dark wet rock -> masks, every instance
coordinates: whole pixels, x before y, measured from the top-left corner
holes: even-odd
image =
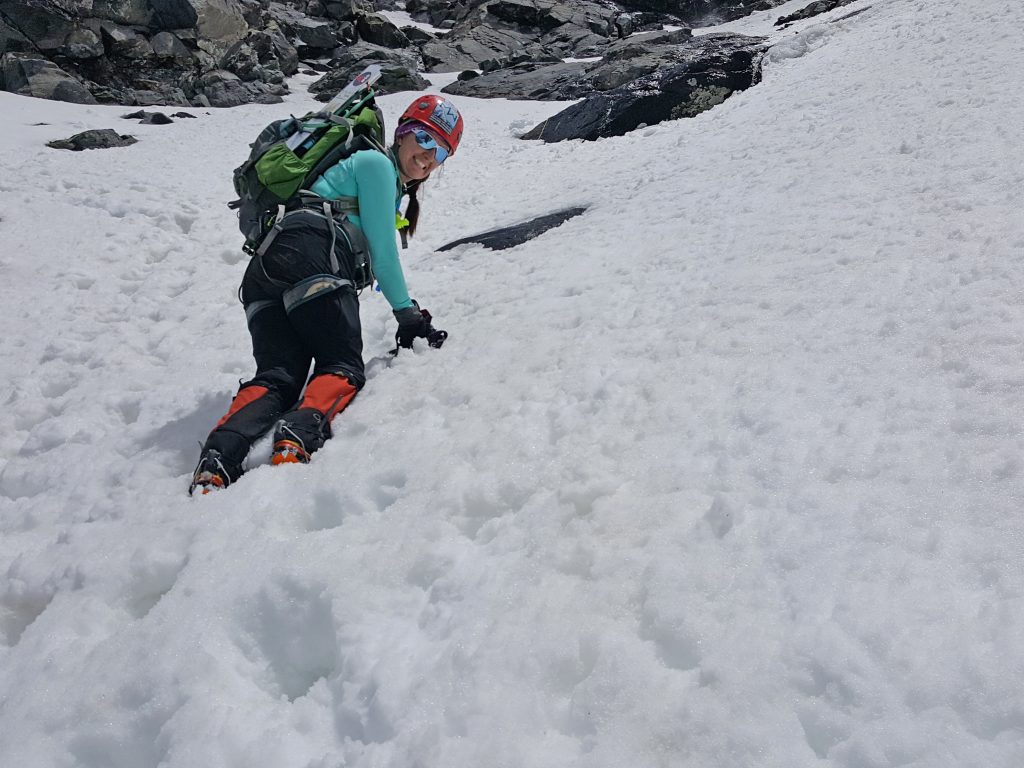
[[[181,89],[167,86],[161,83],[153,83],[154,87],[146,89],[139,88],[133,89],[127,98],[131,98],[134,104],[141,106],[163,106],[176,105],[185,106],[190,104],[189,100]]]
[[[180,38],[167,31],[161,31],[154,35],[150,40],[154,55],[158,58],[171,60],[184,63],[192,60],[193,54]]]
[[[432,71],[447,71],[481,67],[482,62],[514,61],[524,53],[533,61],[595,55],[607,42],[607,23],[608,7],[586,0],[494,0],[485,4],[473,3],[470,9],[456,5],[445,12],[443,21],[439,21],[435,5],[426,5],[434,25],[451,27],[451,32],[442,39],[426,43],[422,47],[425,66]]]
[[[425,21],[436,27],[442,27],[447,22],[454,24],[459,18],[464,16],[467,9],[468,4],[451,3],[444,0],[407,0],[406,9],[417,20]]]
[[[434,41],[437,39],[435,35],[428,31],[414,26],[403,26],[400,29],[410,43],[415,45]]]
[[[694,116],[721,103],[732,93],[749,87],[757,81],[765,39],[733,35],[710,35],[695,38],[688,47],[687,56],[672,66],[659,69],[612,90],[593,93],[584,100],[553,116],[524,135],[524,139],[539,139],[550,142],[572,139],[586,139],[622,135],[642,125],[653,125],[666,120]]]
[[[129,104],[190,103],[201,106],[270,100],[282,92],[284,78],[298,71],[300,56],[310,59],[334,57],[372,43],[383,49],[408,53],[404,57],[377,56],[392,69],[389,88],[426,87],[415,72],[485,70],[489,75],[473,80],[476,90],[505,95],[518,90],[519,97],[559,98],[559,94],[611,90],[647,71],[657,56],[635,51],[635,61],[585,71],[582,84],[562,81],[567,73],[557,70],[539,71],[565,58],[597,57],[616,49],[609,39],[609,19],[622,5],[601,0],[407,0],[406,9],[417,18],[449,31],[438,35],[410,26],[400,29],[375,11],[396,7],[393,0],[0,0],[0,52],[25,52],[54,63],[70,79],[84,85],[98,101]],[[716,13],[736,16],[782,0],[654,0],[628,3],[635,28],[642,29],[679,21],[672,16]],[[240,83],[217,77],[207,83],[204,76],[221,71],[235,75]],[[487,77],[507,70],[510,79],[503,83]],[[81,90],[69,84],[59,92],[74,95]]]
[[[96,104],[96,100],[85,86],[55,64],[37,55],[22,53],[5,53],[0,59],[0,89],[22,95],[81,104]]]
[[[675,16],[686,26],[707,26],[737,19],[758,11],[771,10],[789,0],[617,0],[618,4],[630,11],[642,11]]]
[[[103,19],[118,25],[134,25],[142,27],[149,25],[153,17],[153,9],[151,3],[147,0],[92,0],[91,16],[99,19]]]
[[[477,68],[477,59],[454,46],[434,40],[425,44],[420,48],[427,72],[446,72]]]
[[[296,74],[298,70],[299,58],[297,50],[289,41],[281,29],[277,24],[271,22],[261,31],[250,35],[250,41],[262,63],[266,66],[273,61],[277,62],[277,67],[284,75],[289,76]],[[264,39],[264,35],[269,46],[264,52]]]
[[[419,61],[414,51],[406,49],[390,49],[367,42],[361,41],[352,45],[340,47],[335,50],[335,55],[328,63],[329,71],[342,67],[349,68],[358,65],[361,69],[374,63],[402,66],[415,70]]]
[[[430,84],[417,73],[418,59],[413,51],[406,49],[393,50],[365,42],[337,49],[335,57],[330,61],[327,74],[308,88],[320,100],[327,101],[357,74],[371,64],[379,64],[382,68],[382,78],[375,87],[379,92],[388,93],[407,90],[421,90]]]
[[[220,60],[220,67],[236,75],[243,81],[278,82],[284,79],[273,53],[273,48],[265,34],[256,32],[250,35],[246,40],[240,41],[231,47]]]
[[[23,51],[39,54],[51,55],[62,51],[66,39],[76,27],[73,17],[54,2],[40,2],[36,0],[0,0],[0,18],[21,36],[29,41],[29,45]],[[9,50],[5,48],[0,53]]]
[[[106,51],[100,35],[85,26],[73,30],[66,39],[64,45],[64,52],[70,59],[83,60],[97,58],[104,55]]]
[[[198,47],[213,56],[220,56],[236,42],[244,37],[249,32],[249,24],[246,20],[243,10],[245,6],[234,0],[180,0],[191,5],[196,11],[197,20],[194,26],[196,30]]]
[[[673,66],[693,56],[694,39],[687,29],[669,32],[653,33],[621,40],[607,46],[604,58],[595,62],[570,62],[551,64],[544,62],[531,61],[489,71],[482,76],[467,83],[453,83],[442,90],[447,93],[482,98],[498,98],[544,100],[571,100],[581,98],[595,91],[611,90],[657,70]]]
[[[588,209],[584,207],[573,207],[535,218],[526,222],[485,232],[451,242],[437,249],[440,252],[450,250],[460,245],[473,243],[482,245],[493,250],[501,250],[513,247],[529,241],[572,218],[582,214]]]
[[[149,4],[153,10],[153,15],[149,25],[153,28],[162,31],[173,31],[194,28],[199,20],[198,9],[202,4],[189,2],[189,0],[149,0]]]
[[[230,47],[220,60],[220,67],[228,72],[238,76],[240,80],[252,81],[257,80],[263,83],[267,78],[267,72],[260,61],[255,47],[247,40],[241,40]]]
[[[539,2],[535,0],[495,0],[485,6],[488,13],[502,20],[513,24],[538,28],[543,31],[547,31],[566,22],[566,19],[559,16],[558,11],[562,9],[557,4],[548,2]]]
[[[112,55],[130,59],[144,59],[154,56],[154,49],[151,43],[144,37],[140,35],[130,28],[117,25],[111,22],[105,22],[101,25],[102,37],[105,45]]]
[[[74,135],[67,139],[48,142],[47,147],[77,151],[128,146],[137,142],[135,138],[129,135],[120,135],[112,129],[97,129],[83,132]]]
[[[362,14],[357,17],[356,25],[360,38],[370,43],[389,48],[404,48],[409,46],[410,42],[407,36],[395,25],[384,17],[376,14]]]
[[[613,89],[659,69],[676,65],[681,60],[692,58],[695,42],[689,29],[643,34],[617,41],[608,46],[601,61],[595,63],[588,68],[589,80],[595,90],[604,91]],[[697,44],[699,52],[706,51],[705,45]]]
[[[569,62],[554,64],[530,62],[478,76],[470,80],[461,80],[442,89],[444,93],[481,98],[498,98],[540,100],[570,100],[584,97],[595,90],[586,77],[590,65],[580,62]]]
[[[341,21],[351,21],[355,19],[358,14],[371,12],[372,6],[359,0],[323,0],[325,7],[326,16],[333,19]]]
[[[293,26],[300,41],[309,48],[327,51],[331,50],[337,46],[338,40],[333,27],[330,22],[313,19],[303,19],[294,23]]]
[[[199,78],[196,89],[200,96],[195,99],[201,106],[222,107],[231,107],[249,103],[273,104],[283,102],[283,95],[288,92],[283,85],[266,84],[261,82],[244,82],[236,75],[225,70],[215,70],[206,73]]]
[[[366,43],[361,43],[346,50],[338,57],[331,62],[331,70],[308,88],[318,101],[328,101],[368,65],[376,63],[381,65],[381,78],[374,87],[377,92],[386,94],[404,91],[418,91],[429,87],[429,82],[416,72],[416,61],[411,55],[385,49]]]
[[[463,82],[471,80],[476,78],[480,76],[480,73],[475,70],[466,70],[458,73],[457,79],[459,82]]]
[[[33,84],[30,88],[23,77],[11,76],[11,90],[54,98],[146,105],[160,103],[228,106],[249,101],[277,101],[285,91],[284,78],[298,72],[299,54],[321,58],[359,40],[354,21],[363,16],[364,36],[391,45],[409,46],[408,38],[384,17],[371,16],[375,5],[361,0],[99,0],[0,0],[0,53],[24,52],[52,65],[31,64]],[[425,86],[425,81],[412,80],[420,62],[412,48],[407,74],[391,72],[395,87]],[[301,11],[310,10],[323,16],[313,19]],[[216,73],[230,72],[237,81]]]
[[[31,52],[36,50],[33,44],[24,34],[14,27],[6,23],[2,16],[0,16],[0,52]]]
[[[122,119],[135,119],[139,120],[140,124],[149,124],[158,125],[171,124],[175,121],[165,114],[160,112],[154,112],[152,113],[141,110],[136,112],[122,115]]]
[[[523,50],[516,54],[478,62],[481,72],[486,73],[528,63],[537,64],[543,64],[562,63],[562,58],[545,52],[536,47],[527,50]]]
[[[789,15],[781,17],[775,21],[775,26],[780,26],[822,14],[854,2],[854,0],[817,0]]]
[[[487,60],[516,55],[529,47],[537,45],[530,35],[512,30],[498,29],[485,26],[478,26],[457,37],[424,44],[420,51],[428,71],[451,71],[464,69],[479,68],[480,63]]]

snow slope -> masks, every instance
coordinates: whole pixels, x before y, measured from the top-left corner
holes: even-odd
[[[0,428],[0,765],[24,768],[477,768],[785,766],[1010,768],[1024,764],[1024,628],[1022,401],[1024,110],[1016,93],[1024,9],[1008,0],[876,2],[845,21],[816,20],[780,34],[761,84],[701,116],[598,142],[538,145],[514,137],[562,105],[459,99],[469,127],[463,149],[431,184],[422,233],[405,258],[412,291],[452,335],[443,350],[418,349],[386,364],[394,325],[383,298],[365,294],[363,316],[370,384],[335,424],[336,436],[308,467],[265,467],[266,444],[254,450],[252,472],[226,492],[191,500],[184,494],[200,441],[251,370],[243,313],[234,296],[244,265],[230,211],[230,171],[259,127],[285,110],[262,106],[203,112],[169,126],[139,126],[117,118],[125,109],[40,102],[0,93],[0,350],[5,382]],[[578,203],[591,211],[514,250],[433,252],[454,238]],[[42,147],[46,140],[109,126],[141,139],[126,149],[67,154]],[[409,96],[383,99],[392,124]]]

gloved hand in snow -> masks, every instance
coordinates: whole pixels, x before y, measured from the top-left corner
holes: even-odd
[[[414,338],[427,338],[430,315],[420,308],[415,300],[412,307],[394,311],[394,315],[398,323],[398,330],[396,334],[396,341],[399,347],[412,349]]]
[[[396,335],[397,347],[412,348],[414,339],[419,338],[426,338],[430,347],[440,348],[448,335],[446,331],[435,329],[432,325],[432,316],[428,311],[419,307],[418,303],[414,301],[414,306],[394,311],[394,314],[399,326]]]

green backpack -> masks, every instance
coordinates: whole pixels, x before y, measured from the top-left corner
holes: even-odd
[[[299,200],[300,192],[306,190],[330,167],[359,150],[372,149],[386,153],[383,117],[374,102],[374,90],[364,86],[350,96],[334,111],[327,111],[335,104],[330,102],[324,110],[310,113],[301,118],[289,117],[267,125],[252,144],[249,158],[234,171],[233,184],[239,197],[227,205],[238,213],[240,231],[245,237],[244,251],[254,254],[282,212]]]

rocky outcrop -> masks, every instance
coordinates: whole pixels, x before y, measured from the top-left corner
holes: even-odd
[[[770,10],[783,4],[789,0],[620,0],[619,4],[628,10],[652,12],[659,14],[672,14],[683,24],[690,27],[705,26],[734,20],[758,11]]]
[[[797,21],[807,19],[849,4],[855,0],[815,0],[815,1],[793,13],[789,15],[780,17],[775,23],[776,26],[782,26]]]
[[[694,55],[694,40],[688,29],[669,32],[653,33],[617,41],[607,46],[603,58],[595,62],[581,62],[553,63],[528,61],[492,71],[471,80],[455,83],[443,89],[446,93],[483,98],[498,98],[544,100],[574,100],[597,91],[611,90],[659,69],[673,66]],[[699,50],[707,50],[708,46],[700,46]]]
[[[76,134],[67,139],[48,142],[47,147],[77,151],[128,146],[138,142],[135,138],[129,135],[120,135],[112,129],[95,129]]]
[[[96,104],[96,99],[82,84],[49,60],[36,55],[24,53],[5,53],[0,60],[0,89],[22,95],[85,104]]]
[[[367,42],[389,48],[404,48],[410,45],[409,38],[396,26],[382,16],[375,14],[361,14],[357,17],[356,28],[361,39]]]
[[[586,207],[573,207],[544,215],[522,223],[489,231],[450,242],[437,249],[438,252],[447,251],[464,244],[479,244],[492,250],[503,250],[525,243],[573,218],[586,212]]]
[[[418,91],[429,87],[429,82],[417,73],[418,58],[411,52],[390,50],[370,43],[361,42],[341,50],[338,56],[331,60],[328,72],[308,88],[318,101],[328,101],[356,75],[371,64],[381,64],[381,78],[374,87],[380,93],[393,93],[403,91]]]
[[[253,0],[0,0],[0,52],[28,54],[35,57],[21,79],[12,74],[3,84],[7,90],[61,100],[113,102],[128,104],[186,104],[207,105],[221,101],[242,103],[235,98],[224,98],[223,78],[205,79],[206,74],[231,66],[223,60],[237,54],[237,45],[251,36],[250,20],[261,21],[261,7]],[[247,56],[239,60],[247,75],[256,72],[258,77],[238,92],[246,102],[280,98],[284,71],[297,69],[295,50],[278,32],[281,60],[272,65],[264,55],[255,57],[263,69],[252,66]]]
[[[445,31],[434,33],[410,27],[400,29],[376,11],[394,7],[392,0],[0,0],[0,54],[23,54],[36,63],[23,66],[12,60],[12,89],[35,95],[145,106],[161,104],[215,106],[279,100],[286,91],[285,80],[305,61],[307,69],[329,70],[313,89],[319,98],[328,98],[368,62],[384,65],[384,91],[426,88],[419,71],[465,71],[449,92],[484,97],[574,99],[615,90],[659,70],[678,66],[678,47],[688,32],[636,35],[616,41],[613,20],[624,8],[631,9],[631,24],[639,33],[715,13],[730,18],[777,4],[782,0],[644,0],[622,3],[605,0],[407,0],[407,11]]]
[[[666,120],[694,116],[721,103],[734,92],[748,88],[758,80],[760,57],[764,49],[764,39],[733,35],[708,35],[693,39],[677,48],[678,59],[674,64],[658,69],[610,90],[594,92],[584,100],[555,115],[525,134],[522,138],[552,142],[570,139],[593,139],[624,134],[642,125],[652,125]]]
[[[581,62],[555,63],[524,62],[508,68],[496,70],[470,79],[460,80],[442,89],[444,93],[481,98],[499,98],[531,100],[570,100],[582,98],[595,90],[589,79],[589,66]]]
[[[525,57],[531,61],[558,60],[567,57],[583,57],[599,55],[608,41],[610,8],[585,0],[491,0],[485,3],[474,3],[471,9],[457,4],[442,4],[442,9],[428,1],[425,12],[433,24],[452,28],[445,38],[424,44],[421,49],[425,67],[430,71],[448,71],[483,68],[485,62],[514,62]],[[417,0],[408,7],[413,8],[424,0]]]

